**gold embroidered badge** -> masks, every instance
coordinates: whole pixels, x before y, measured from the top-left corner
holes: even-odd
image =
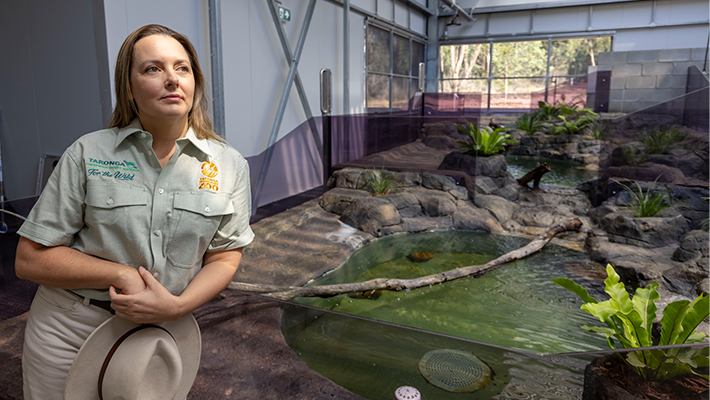
[[[208,161],[203,163],[201,167],[201,171],[204,176],[199,179],[199,189],[206,189],[211,190],[218,191],[219,187],[218,179],[213,179],[218,175],[218,171],[217,166],[212,162]]]

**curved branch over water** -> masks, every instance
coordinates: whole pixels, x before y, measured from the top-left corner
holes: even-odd
[[[352,283],[305,287],[293,287],[235,282],[230,283],[229,288],[245,292],[258,293],[271,297],[285,300],[297,297],[329,297],[342,294],[378,290],[392,290],[396,291],[409,290],[453,280],[469,276],[479,276],[501,266],[528,256],[540,250],[555,236],[560,233],[570,231],[578,231],[583,223],[576,217],[550,226],[541,234],[537,236],[525,246],[507,253],[485,264],[462,267],[440,273],[412,279],[399,279],[379,278],[357,283]]]

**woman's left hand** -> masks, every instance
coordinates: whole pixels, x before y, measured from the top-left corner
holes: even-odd
[[[109,287],[109,292],[111,300],[111,306],[115,311],[117,316],[131,321],[138,324],[142,324],[176,320],[182,317],[183,313],[180,306],[181,302],[179,297],[172,294],[147,270],[141,266],[138,271],[145,282],[146,287],[144,291],[130,295],[119,294],[113,286]]]

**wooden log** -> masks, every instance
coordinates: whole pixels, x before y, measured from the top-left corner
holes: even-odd
[[[547,172],[551,171],[551,167],[547,163],[543,162],[543,164],[537,163],[536,167],[522,177],[517,179],[517,182],[522,185],[529,187],[527,182],[533,181],[533,189],[539,189],[539,184],[542,177]]]
[[[267,296],[279,299],[291,299],[297,297],[330,297],[342,294],[375,290],[392,290],[397,291],[408,290],[441,283],[469,276],[478,276],[506,264],[528,256],[540,250],[557,234],[568,231],[578,231],[583,223],[576,217],[550,226],[541,234],[536,237],[525,246],[507,253],[485,264],[462,267],[440,273],[413,279],[401,279],[379,278],[363,282],[305,287],[284,287],[269,285],[234,282],[230,283],[229,288],[240,291],[263,294]]]

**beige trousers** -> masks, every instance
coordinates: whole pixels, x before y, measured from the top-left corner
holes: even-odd
[[[65,290],[40,286],[34,299],[29,313],[25,333],[22,361],[23,375],[23,391],[25,400],[64,400],[64,388],[67,374],[78,351],[86,339],[99,325],[112,316],[109,312],[98,307],[86,304],[78,297]]]

